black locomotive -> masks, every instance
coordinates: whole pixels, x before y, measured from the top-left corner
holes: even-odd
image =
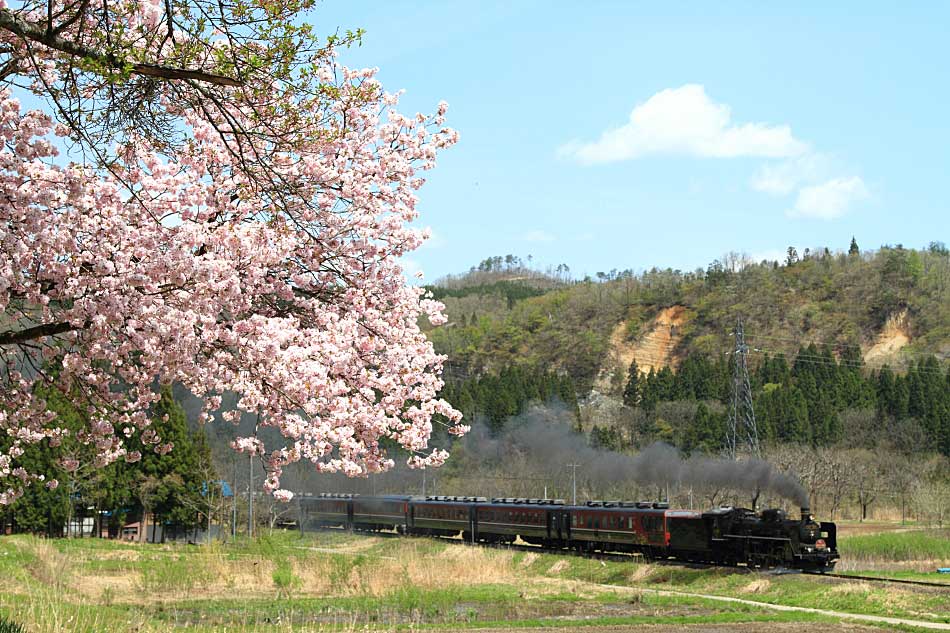
[[[638,552],[653,558],[727,565],[745,565],[759,568],[782,567],[823,572],[832,570],[839,557],[836,548],[836,525],[829,522],[816,522],[806,507],[799,518],[789,518],[782,509],[768,509],[759,513],[743,508],[723,507],[703,512],[670,509],[666,503],[590,501],[585,505],[566,505],[563,500],[543,499],[392,495],[379,497],[353,495],[323,494],[316,497],[300,497],[301,519],[307,527],[336,527],[364,531],[394,530],[405,535],[461,536],[470,542],[512,542],[518,537],[529,543],[556,548],[608,552]]]

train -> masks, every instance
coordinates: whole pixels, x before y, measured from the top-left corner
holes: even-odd
[[[406,535],[458,537],[473,543],[513,543],[517,537],[526,543],[557,549],[609,553],[639,553],[651,559],[755,568],[784,568],[817,572],[831,572],[838,560],[835,523],[816,521],[808,508],[801,508],[801,516],[793,519],[783,509],[767,509],[760,512],[738,507],[721,507],[703,511],[671,509],[667,502],[589,501],[582,505],[570,505],[559,499],[507,498],[396,495],[374,496],[328,493],[299,498],[302,527],[331,527],[368,532],[392,531]]]

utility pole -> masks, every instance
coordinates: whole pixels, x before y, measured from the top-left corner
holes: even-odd
[[[236,536],[237,505],[237,493],[238,465],[238,461],[235,454],[234,457],[234,475],[232,489],[232,513],[231,530],[232,542]]]
[[[572,505],[577,505],[576,484],[576,468],[582,464],[571,463],[571,464],[566,465],[570,468],[572,468]]]
[[[729,418],[729,425],[727,441],[727,448],[730,458],[736,459],[738,450],[740,444],[746,444],[750,450],[753,457],[760,458],[761,454],[754,412],[752,393],[747,362],[747,357],[750,350],[744,339],[743,325],[740,317],[737,322],[734,334],[735,346],[732,352],[734,360],[733,400]]]
[[[248,536],[250,539],[253,535],[253,459],[254,455],[252,451],[249,454],[249,469],[248,492]]]
[[[426,496],[426,471],[424,467],[422,470],[423,479],[422,480],[422,497]]]

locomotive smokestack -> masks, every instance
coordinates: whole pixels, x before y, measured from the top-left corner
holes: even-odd
[[[808,520],[810,515],[811,515],[810,508],[807,506],[802,506],[801,509],[801,517],[802,521],[806,521]]]

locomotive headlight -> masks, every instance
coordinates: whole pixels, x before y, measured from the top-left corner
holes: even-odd
[[[824,550],[828,548],[824,539],[818,539],[815,543],[815,548],[820,550]]]

